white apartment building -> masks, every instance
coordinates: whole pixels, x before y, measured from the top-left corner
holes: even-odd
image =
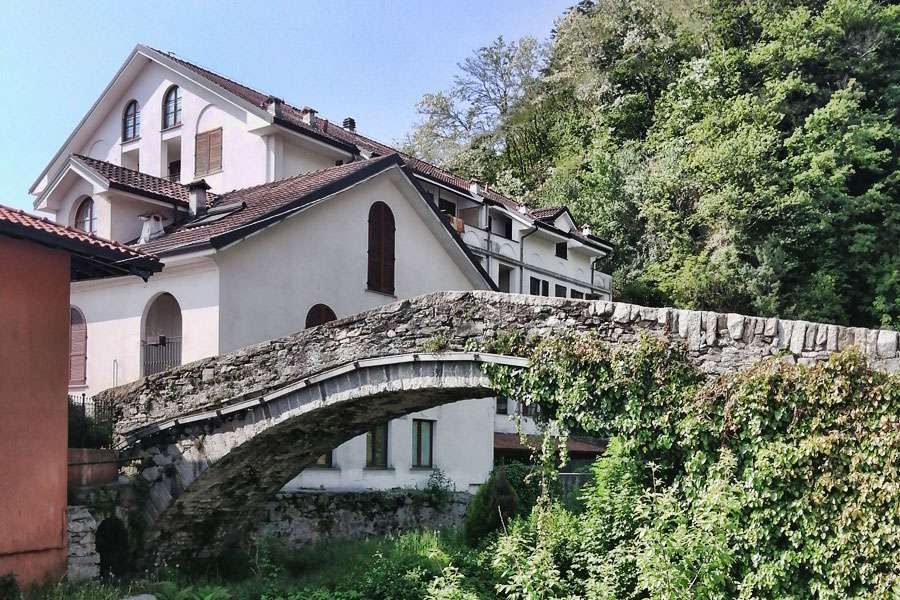
[[[300,109],[169,54],[138,45],[32,186],[36,209],[92,234],[138,247],[161,258],[165,269],[147,283],[124,277],[76,283],[72,287],[72,365],[70,394],[90,394],[181,364],[287,334],[400,299],[440,290],[486,289],[577,298],[610,298],[610,277],[597,264],[613,250],[610,245],[578,227],[565,207],[532,210],[485,187],[408,156],[358,133],[352,117],[334,124],[309,107]],[[442,469],[462,491],[483,482],[492,466],[495,437],[507,430],[492,398],[464,401],[401,418],[336,448],[318,468],[305,470],[289,486],[337,489],[421,486],[436,467]]]

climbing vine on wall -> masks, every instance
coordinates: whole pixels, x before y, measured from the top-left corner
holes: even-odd
[[[493,563],[507,594],[525,593],[536,585],[552,586],[557,597],[696,597],[795,598],[896,597],[900,592],[900,394],[900,377],[872,371],[862,355],[851,350],[809,369],[776,356],[740,373],[708,381],[688,362],[681,348],[648,338],[633,347],[611,348],[590,335],[540,341],[503,340],[531,358],[531,367],[523,372],[500,366],[488,367],[497,392],[524,403],[539,403],[548,422],[545,461],[557,460],[557,439],[548,432],[579,432],[611,438],[609,450],[594,467],[595,482],[585,490],[585,514],[566,518],[566,509],[546,502],[498,540]],[[540,563],[556,577],[529,576],[527,565]]]

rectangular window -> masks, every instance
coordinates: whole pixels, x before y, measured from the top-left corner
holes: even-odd
[[[441,212],[450,216],[456,216],[456,211],[457,207],[455,203],[451,201],[447,200],[443,198],[439,198],[438,203],[438,207]]]
[[[498,279],[497,284],[500,292],[510,292],[511,290],[512,267],[501,264],[499,266]]]
[[[168,180],[174,182],[180,182],[181,164],[181,160],[174,160],[169,163],[168,170]]]
[[[333,468],[333,450],[330,450],[317,458],[316,466],[322,468]]]
[[[433,466],[433,459],[434,421],[413,419],[412,442],[412,466],[429,468]]]
[[[588,300],[599,300],[600,298],[599,294],[587,293],[585,297]]]
[[[585,295],[581,292],[573,289],[572,291],[571,289],[571,298],[576,299],[583,299]]]
[[[501,415],[508,415],[508,399],[505,397],[498,397],[496,400],[496,414]]]
[[[557,284],[556,284],[554,289],[555,293],[555,297],[566,298],[567,296],[567,287]]]
[[[377,426],[367,433],[367,445],[366,466],[370,468],[387,468],[388,464],[388,423]]]
[[[195,175],[200,176],[215,173],[222,170],[222,128],[217,129],[197,134],[195,144]]]
[[[545,280],[541,280],[541,295],[549,297],[550,296],[549,289],[549,282]]]
[[[556,257],[563,259],[568,259],[568,247],[567,242],[561,242],[556,244],[555,249],[555,253]]]
[[[532,276],[530,279],[530,295],[540,295],[540,286],[541,280]]]

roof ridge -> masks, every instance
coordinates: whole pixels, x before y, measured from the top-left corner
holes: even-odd
[[[229,196],[238,193],[243,193],[256,190],[262,188],[279,185],[319,174],[328,171],[340,169],[352,166],[355,168],[373,164],[375,162],[393,156],[393,154],[355,161],[339,165],[335,165],[319,169],[298,174],[277,180],[242,188],[236,188],[218,195],[218,200],[222,200]]]
[[[158,49],[148,45],[147,48],[173,59],[201,70],[234,84],[242,87],[256,94],[267,97],[272,95],[266,92],[262,92],[253,87],[232,78],[223,75],[218,72],[198,64],[179,55],[174,52]]]

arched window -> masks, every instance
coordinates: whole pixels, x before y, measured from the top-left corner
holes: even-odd
[[[167,129],[181,124],[181,119],[182,103],[180,89],[177,85],[172,85],[167,91],[164,97],[163,110],[163,128]]]
[[[76,211],[74,224],[76,228],[87,233],[92,234],[96,234],[96,222],[97,220],[94,207],[94,201],[89,197],[82,200]]]
[[[163,371],[181,364],[182,322],[181,308],[178,302],[170,293],[163,293],[156,297],[147,308],[145,314],[141,341],[142,351],[142,372],[144,376]]]
[[[381,201],[374,203],[370,208],[368,220],[368,279],[367,286],[369,290],[390,294],[394,294],[395,240],[395,222],[391,209]]]
[[[140,110],[136,100],[131,100],[126,106],[123,114],[122,133],[123,142],[135,139],[140,136]]]
[[[81,312],[72,305],[70,308],[70,376],[69,385],[86,385],[86,352],[87,330],[85,318]]]
[[[305,327],[308,328],[314,327],[336,320],[336,316],[333,310],[325,304],[316,304],[307,312]]]

